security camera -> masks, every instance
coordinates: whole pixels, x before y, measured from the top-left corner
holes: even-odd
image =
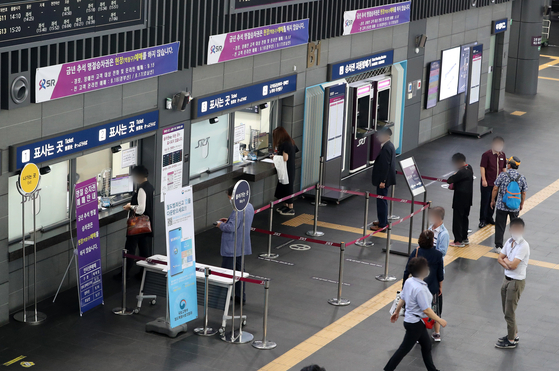
[[[215,124],[219,122],[219,118],[217,117],[213,117],[215,118],[212,118],[209,120],[210,124]]]
[[[268,108],[268,103],[264,103],[259,105],[259,109],[263,110],[264,109]]]
[[[193,98],[191,96],[190,92],[182,91],[173,96],[172,105],[174,109],[182,111],[185,111],[187,106]]]

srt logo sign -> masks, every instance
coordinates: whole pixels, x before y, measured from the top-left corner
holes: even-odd
[[[215,54],[221,52],[223,50],[223,46],[218,45],[214,45],[210,47],[210,52],[211,54]]]
[[[43,80],[39,80],[39,90],[47,89],[55,86],[56,80],[54,79],[47,80],[45,79],[41,79]]]
[[[358,142],[357,147],[359,147],[366,144],[367,140],[366,136],[365,138],[360,138]]]

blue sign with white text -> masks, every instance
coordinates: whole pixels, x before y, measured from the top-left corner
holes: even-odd
[[[158,129],[159,111],[153,111],[134,116],[98,126],[68,133],[36,142],[12,147],[16,151],[11,154],[16,156],[15,167],[10,170],[13,171],[23,168],[24,165],[31,162],[36,164],[90,149],[103,145],[119,141],[126,138],[151,132]]]
[[[234,191],[232,197],[232,205],[236,211],[243,211],[247,206],[250,200],[250,187],[249,183],[245,180],[239,180],[235,186]]]
[[[380,68],[388,66],[393,64],[394,50],[390,50],[385,52],[379,53],[342,62],[329,65],[328,74],[328,81],[332,81],[358,74],[374,70]]]
[[[492,34],[496,34],[507,31],[508,27],[508,18],[504,18],[506,19],[497,20],[492,22]]]
[[[196,111],[193,115],[196,118],[211,115],[215,115],[219,112],[256,102],[269,98],[281,95],[288,93],[295,92],[297,88],[297,74],[288,76],[228,91],[202,98],[197,98],[194,106]]]

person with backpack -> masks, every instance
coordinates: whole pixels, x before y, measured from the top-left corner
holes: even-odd
[[[491,207],[496,208],[495,231],[495,252],[500,254],[503,246],[503,238],[507,222],[507,218],[513,219],[518,217],[523,207],[528,187],[526,179],[523,175],[517,172],[521,162],[518,157],[513,156],[507,159],[507,171],[500,174],[497,178],[493,187]]]

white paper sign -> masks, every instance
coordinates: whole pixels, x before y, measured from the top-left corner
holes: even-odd
[[[132,147],[122,151],[121,158],[121,168],[124,168],[136,165],[137,163],[137,147]]]
[[[240,125],[235,127],[234,138],[234,143],[237,143],[245,140],[245,134],[246,136],[245,129],[245,125],[243,124]]]
[[[163,129],[162,142],[162,168],[161,191],[161,202],[165,202],[165,194],[169,191],[182,188],[183,176],[183,165],[182,161],[183,157],[184,137],[184,125],[182,124]]]

